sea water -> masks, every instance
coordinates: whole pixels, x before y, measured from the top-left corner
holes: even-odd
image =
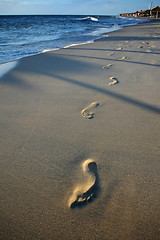
[[[124,18],[117,16],[92,16],[54,15],[37,15],[35,16],[31,15],[29,16],[0,16],[0,64],[16,60],[27,56],[34,55],[44,52],[61,48],[63,48],[78,44],[90,43],[99,38],[103,36],[102,34],[117,30],[125,26],[135,24],[145,20],[136,19],[132,18]]]

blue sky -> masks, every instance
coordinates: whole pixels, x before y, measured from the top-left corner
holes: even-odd
[[[146,9],[150,6],[151,0],[0,0],[0,15],[11,15],[22,14],[20,15],[27,14],[70,14],[93,15],[116,15],[120,13],[127,12],[133,12],[137,10]],[[153,0],[153,7],[160,5],[160,0]]]

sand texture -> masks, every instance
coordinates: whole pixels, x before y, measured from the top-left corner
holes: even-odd
[[[21,59],[11,71],[0,77],[0,211],[0,239],[52,240],[82,240],[158,240],[160,235],[160,142],[160,21],[153,21],[147,23],[126,27],[118,31],[109,33],[109,37],[99,39],[95,43],[77,46]]]

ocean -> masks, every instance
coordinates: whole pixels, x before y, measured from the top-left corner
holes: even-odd
[[[10,62],[28,56],[34,55],[52,50],[56,50],[60,48],[65,48],[73,45],[77,45],[92,42],[97,39],[104,36],[103,34],[120,29],[124,26],[136,24],[145,20],[129,18],[124,18],[117,16],[93,16],[53,15],[37,15],[35,16],[31,15],[29,16],[0,16],[0,64]]]

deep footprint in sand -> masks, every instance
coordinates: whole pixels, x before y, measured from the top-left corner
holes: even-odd
[[[120,82],[118,80],[116,77],[112,76],[113,77],[110,77],[111,82],[108,83],[109,86],[114,85]]]
[[[94,113],[90,112],[92,109],[97,107],[98,105],[99,107],[99,103],[97,102],[92,102],[92,103],[81,111],[81,115],[86,118],[88,119],[92,119],[94,117]]]
[[[85,184],[77,186],[74,191],[68,202],[69,207],[73,209],[74,208],[80,208],[85,206],[89,203],[93,202],[93,200],[95,200],[98,195],[99,191],[99,180],[97,168],[97,165],[95,161],[91,159],[89,159],[85,161],[84,162],[82,165],[82,169],[84,174],[87,175],[88,179],[88,180]]]

